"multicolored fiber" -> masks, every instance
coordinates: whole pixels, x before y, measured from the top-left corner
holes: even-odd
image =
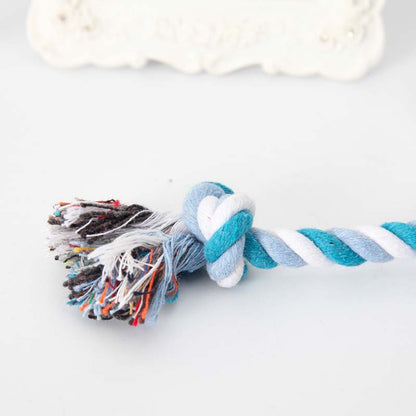
[[[155,323],[159,312],[165,302],[174,302],[178,295],[178,280],[183,273],[191,273],[206,265],[209,276],[222,287],[233,287],[247,274],[247,262],[258,268],[268,269],[281,265],[291,267],[338,265],[349,267],[358,266],[366,262],[386,262],[398,258],[413,258],[416,253],[416,223],[389,222],[379,227],[368,226],[351,229],[336,228],[326,231],[310,228],[295,231],[282,229],[266,231],[252,227],[255,208],[253,201],[243,194],[238,194],[218,183],[204,182],[192,188],[185,199],[182,214],[152,212],[140,205],[125,205],[116,200],[102,201],[79,201],[58,204],[53,215],[48,218],[52,228],[49,244],[57,260],[61,260],[69,270],[65,285],[70,291],[68,304],[77,306],[85,315],[93,319],[118,319],[128,321],[131,325]]]

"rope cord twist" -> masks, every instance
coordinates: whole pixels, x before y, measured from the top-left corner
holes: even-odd
[[[269,269],[280,265],[295,267],[337,264],[348,267],[362,265],[365,261],[380,263],[399,258],[415,257],[416,250],[416,223],[389,222],[379,227],[369,226],[353,229],[335,228],[325,231],[307,227],[296,231],[281,229],[267,231],[252,227],[256,207],[250,198],[218,183],[206,182],[193,187],[186,196],[182,214],[152,211],[139,204],[126,205],[115,199],[101,201],[79,200],[57,203],[48,219],[51,229],[47,244],[57,260],[63,262],[68,273],[63,284],[69,289],[68,304],[74,306],[91,319],[103,320],[118,319],[135,326],[142,324],[151,325],[155,323],[163,304],[177,301],[181,276],[206,266],[209,276],[222,287],[233,287],[247,274],[247,262],[258,268]]]
[[[220,183],[206,182],[194,186],[186,197],[183,208],[183,218],[188,229],[204,246],[208,275],[222,287],[234,287],[247,273],[247,261],[257,268],[269,269],[281,265],[292,267],[302,267],[307,265],[318,266],[337,264],[348,267],[358,266],[368,261],[379,263],[390,261],[396,258],[410,258],[416,255],[416,223],[389,222],[379,226],[366,226],[353,229],[335,228],[325,231],[312,228],[306,228],[295,231],[281,229],[270,232],[252,227],[255,208],[253,201],[244,194],[236,193]]]

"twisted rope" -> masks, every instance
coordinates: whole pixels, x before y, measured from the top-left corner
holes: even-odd
[[[175,302],[178,296],[178,284],[181,274],[193,272],[206,265],[209,276],[223,287],[234,287],[247,273],[247,262],[259,268],[267,269],[282,265],[290,267],[321,266],[336,264],[349,267],[362,265],[366,261],[380,263],[399,258],[415,257],[416,250],[416,223],[389,222],[379,227],[369,226],[352,229],[335,228],[325,231],[307,227],[296,231],[280,229],[269,231],[253,228],[255,205],[250,198],[217,183],[201,183],[191,189],[185,200],[182,214],[153,212],[140,205],[123,205],[118,200],[96,201],[77,200],[71,203],[61,202],[55,206],[55,210],[48,221],[52,226],[49,245],[57,260],[61,260],[69,271],[64,285],[70,290],[68,305],[76,305],[88,318],[106,320],[114,318],[126,321],[133,325],[155,323],[161,308],[165,302]]]
[[[379,226],[367,226],[354,229],[335,228],[325,231],[312,228],[301,229],[297,231],[278,229],[271,232],[252,227],[255,208],[253,201],[243,194],[238,194],[218,183],[202,183],[191,189],[186,198],[183,211],[183,218],[189,230],[204,246],[207,268],[210,277],[223,287],[233,287],[243,278],[247,271],[246,260],[257,268],[269,269],[281,265],[290,267],[323,266],[335,263],[346,267],[359,266],[367,261],[379,263],[390,261],[396,258],[410,258],[416,255],[416,227],[414,223],[389,222]]]

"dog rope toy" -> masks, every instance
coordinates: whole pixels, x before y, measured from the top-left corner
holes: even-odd
[[[347,267],[358,266],[366,262],[385,262],[398,258],[410,258],[416,255],[416,223],[390,222],[379,227],[367,226],[353,229],[336,228],[326,231],[310,228],[294,231],[281,229],[270,232],[252,227],[255,208],[253,201],[244,194],[237,193],[218,183],[205,182],[193,187],[185,198],[182,214],[153,212],[140,205],[124,205],[115,200],[97,201],[78,200],[72,203],[58,203],[48,221],[52,228],[49,238],[50,250],[55,252],[55,259],[63,262],[69,271],[64,284],[70,291],[68,304],[75,305],[89,318],[107,320],[113,318],[128,321],[131,325],[155,323],[160,310],[165,302],[174,302],[178,296],[178,278],[185,273],[191,273],[206,265],[209,276],[221,287],[232,288],[247,274],[247,262],[258,268],[268,269],[281,265],[290,267],[323,266],[335,263]]]

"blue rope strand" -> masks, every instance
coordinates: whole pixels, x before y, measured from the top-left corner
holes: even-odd
[[[416,249],[416,227],[413,225],[404,223],[396,222],[389,222],[391,223],[386,223],[382,225],[383,228],[389,231],[395,235],[400,239],[410,246],[412,249]]]
[[[253,222],[253,215],[248,211],[243,210],[236,214],[219,229],[214,233],[210,239],[205,245],[205,254],[207,261],[213,263],[226,251],[246,234],[251,229]]]
[[[296,253],[280,238],[276,235],[266,231],[254,228],[250,231],[252,231],[258,241],[269,255],[276,263],[284,266],[293,267],[301,267],[306,265],[305,261]]]
[[[251,231],[246,234],[246,239],[244,251],[244,257],[255,267],[265,269],[270,269],[278,266],[278,263],[273,260],[268,254],[264,248],[259,242],[256,238],[255,234]]]
[[[320,230],[309,228],[298,230],[299,232],[308,238],[332,261],[338,264],[349,267],[356,266],[363,264],[365,260],[335,236]]]
[[[377,243],[373,241],[368,237],[361,233],[357,231],[347,229],[339,228],[335,228],[328,231],[330,234],[334,235],[338,238],[355,252],[367,261],[378,263],[387,262],[393,260],[393,257],[380,247]]]

